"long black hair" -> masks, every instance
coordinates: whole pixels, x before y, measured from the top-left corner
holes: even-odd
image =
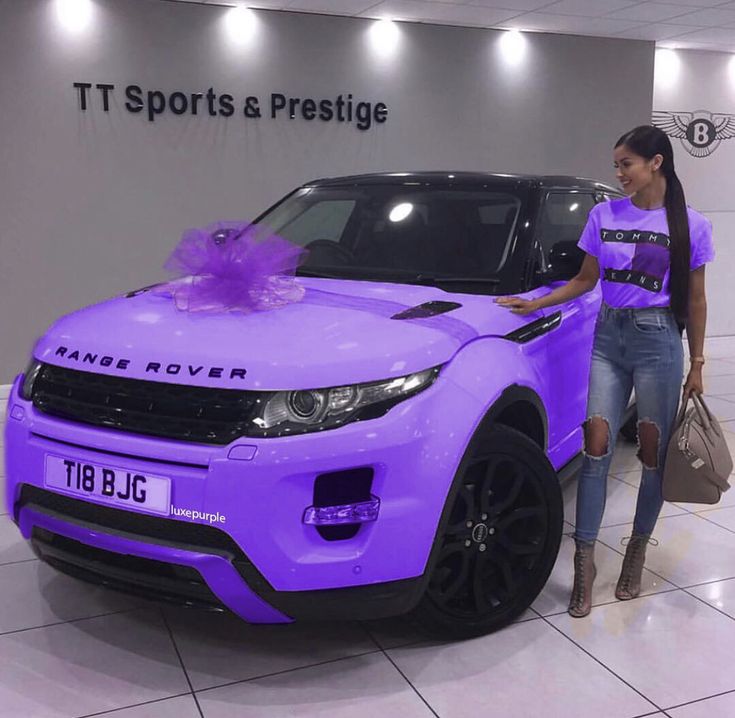
[[[660,169],[666,180],[666,189],[664,202],[670,238],[670,305],[680,329],[686,325],[688,314],[690,259],[690,232],[686,201],[682,185],[675,172],[672,145],[667,135],[660,129],[654,126],[642,125],[622,135],[616,143],[615,148],[625,145],[636,154],[650,161],[657,153],[664,157]]]

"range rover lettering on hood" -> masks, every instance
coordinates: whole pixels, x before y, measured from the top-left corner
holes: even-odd
[[[193,377],[200,375],[211,378],[244,379],[248,370],[242,368],[231,368],[193,364],[169,363],[158,361],[135,361],[130,359],[90,352],[85,352],[76,348],[71,348],[59,345],[55,351],[54,356],[62,357],[68,361],[77,362],[81,365],[111,367],[123,371],[128,371],[140,368],[145,374],[165,374],[171,376],[179,375]]]

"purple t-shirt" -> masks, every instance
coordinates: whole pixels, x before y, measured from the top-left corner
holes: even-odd
[[[627,197],[598,204],[591,211],[578,244],[581,249],[599,260],[603,300],[612,307],[640,307],[669,306],[670,242],[665,208],[644,210],[637,207]],[[690,230],[691,271],[714,259],[711,222],[693,209],[687,207]]]

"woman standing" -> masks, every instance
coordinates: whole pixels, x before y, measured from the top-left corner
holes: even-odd
[[[615,175],[628,197],[599,204],[592,209],[578,245],[586,254],[580,273],[566,284],[540,299],[500,298],[496,301],[520,315],[565,302],[593,289],[601,280],[603,301],[595,330],[586,420],[584,462],[578,481],[573,588],[568,611],[575,618],[590,613],[595,575],[594,549],[605,506],[607,479],[614,444],[631,391],[635,387],[638,416],[639,453],[642,474],[633,526],[616,589],[616,597],[622,601],[638,596],[646,549],[663,503],[661,488],[663,462],[678,406],[683,367],[681,333],[686,326],[691,366],[684,387],[684,395],[703,392],[702,371],[706,317],[705,264],[714,258],[711,222],[687,206],[681,184],[675,173],[672,143],[663,131],[653,126],[640,126],[621,136],[614,148]]]

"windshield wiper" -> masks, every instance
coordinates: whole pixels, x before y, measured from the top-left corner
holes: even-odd
[[[437,276],[418,273],[397,271],[392,269],[371,267],[365,268],[347,266],[336,268],[332,271],[324,269],[305,267],[299,267],[296,271],[296,276],[316,277],[338,279],[352,279],[372,281],[391,281],[416,285],[443,287],[483,286],[491,287],[496,286],[500,283],[500,279],[496,277],[471,277]]]
[[[340,266],[323,270],[317,267],[312,268],[308,267],[301,267],[296,270],[296,276],[323,277],[341,279],[351,279],[375,281],[389,280],[413,283],[416,277],[415,273],[409,272],[402,272],[391,269],[371,267]]]
[[[301,276],[323,278],[343,279],[344,276],[326,271],[301,267],[296,270],[296,276]]]
[[[499,284],[501,280],[496,277],[466,277],[444,276],[418,275],[415,280],[417,283],[424,284],[431,286],[454,285],[459,285],[474,284],[486,286],[495,286]]]

